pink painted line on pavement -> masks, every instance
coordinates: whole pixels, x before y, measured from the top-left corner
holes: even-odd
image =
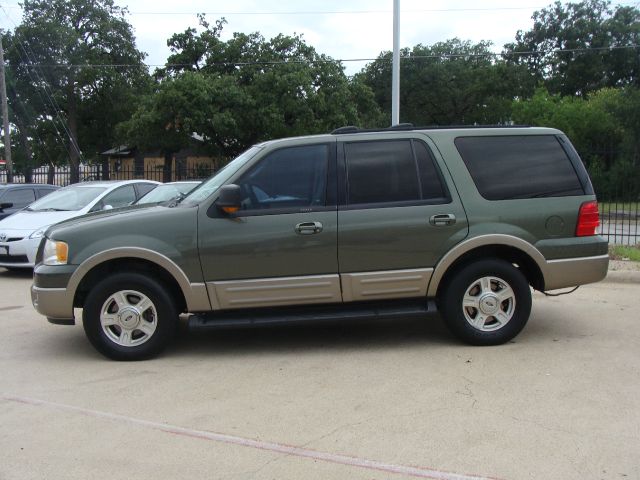
[[[234,445],[282,454],[323,461],[331,463],[421,478],[440,480],[497,480],[493,477],[453,473],[428,468],[393,464],[345,455],[319,451],[278,443],[257,440],[225,434],[193,429],[162,423],[149,421],[137,418],[48,401],[25,397],[9,395],[1,395],[2,400],[34,406],[47,407],[92,417],[105,419],[121,423],[138,426],[182,436]]]

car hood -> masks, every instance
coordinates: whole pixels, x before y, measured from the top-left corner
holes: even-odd
[[[0,232],[9,231],[15,231],[32,232],[37,230],[73,217],[81,216],[83,211],[57,211],[37,212],[27,211],[23,210],[15,213],[7,218],[0,220]]]
[[[110,217],[124,215],[144,215],[143,211],[148,212],[154,205],[134,205],[106,210],[97,211],[67,219],[56,224],[55,227],[66,228],[82,223],[101,222]]]

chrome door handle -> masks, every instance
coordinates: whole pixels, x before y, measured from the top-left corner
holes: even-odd
[[[294,229],[297,234],[304,235],[309,235],[319,233],[323,231],[323,226],[321,222],[303,222],[305,223],[300,223],[296,225]]]
[[[430,217],[429,222],[431,225],[438,226],[445,226],[452,225],[456,223],[456,218],[454,214],[437,214],[439,215],[434,215]]]

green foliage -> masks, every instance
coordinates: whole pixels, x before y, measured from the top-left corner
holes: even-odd
[[[558,0],[552,5],[533,14],[534,26],[528,32],[518,31],[515,42],[504,46],[506,51],[516,54],[508,56],[511,63],[527,66],[531,73],[553,93],[585,96],[604,87],[617,87],[627,85],[639,86],[640,57],[637,47],[640,42],[640,11],[637,7],[618,5],[612,10],[610,0],[585,0],[578,3],[562,3]]]
[[[119,133],[122,138],[143,150],[160,150],[165,153],[174,153],[193,142],[193,132],[214,140],[213,149],[217,147],[222,150],[226,148],[233,149],[238,140],[235,135],[238,126],[235,113],[249,107],[247,99],[230,78],[209,78],[197,72],[189,71],[161,82],[153,93],[145,97],[132,117],[119,125]]]
[[[229,157],[237,154],[254,143],[273,138],[324,132],[349,124],[375,125],[381,116],[368,87],[360,82],[350,83],[339,64],[324,55],[320,55],[299,36],[280,35],[268,40],[257,33],[247,34],[235,33],[227,42],[220,39],[224,18],[212,26],[200,15],[201,33],[192,28],[170,38],[168,43],[173,53],[168,59],[166,67],[155,74],[161,79],[158,88],[145,99],[133,117],[119,128],[123,138],[143,148],[157,147],[166,152],[175,152],[189,144],[193,133],[203,136],[207,147],[213,154]]]
[[[76,168],[81,150],[86,159],[95,159],[98,152],[113,145],[113,125],[129,115],[138,92],[148,87],[148,75],[142,62],[145,55],[137,50],[131,26],[124,17],[126,10],[114,5],[113,0],[24,0],[22,22],[11,35],[7,35],[7,58],[14,88],[9,95],[17,129],[24,130],[21,143],[32,142],[26,149],[32,151],[35,164],[69,161]],[[124,69],[113,65],[129,65]]]
[[[608,169],[615,159],[618,145],[622,139],[623,133],[621,125],[607,106],[607,96],[616,92],[601,91],[587,99],[572,97],[564,97],[549,94],[545,89],[538,89],[532,98],[528,100],[516,100],[512,107],[512,118],[517,123],[556,128],[561,130],[567,134],[583,159],[588,163],[594,158],[600,158],[604,163],[604,168]]]
[[[612,245],[609,249],[610,256],[615,260],[625,260],[637,262],[640,262],[640,246],[634,246]]]
[[[488,41],[475,44],[457,39],[453,39],[430,46],[418,45],[411,49],[403,49],[400,73],[400,103],[401,121],[419,125],[444,124],[483,124],[508,122],[510,115],[510,106],[513,98],[528,95],[534,88],[524,68],[494,60],[490,50],[491,45]],[[376,61],[368,65],[356,78],[374,91],[376,100],[383,110],[391,113],[391,52],[382,52]]]

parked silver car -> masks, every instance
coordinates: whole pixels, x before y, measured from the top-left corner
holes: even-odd
[[[128,205],[156,187],[160,183],[147,180],[131,180],[127,181],[109,181],[85,182],[64,187],[33,203],[23,210],[0,221],[0,267],[11,268],[33,268],[37,251],[41,238],[48,227],[58,222],[83,215],[87,213]]]

